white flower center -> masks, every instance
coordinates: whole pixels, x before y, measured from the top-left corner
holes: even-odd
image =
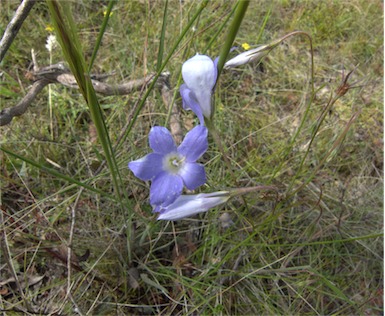
[[[163,168],[164,170],[174,174],[177,174],[184,164],[185,158],[177,153],[174,152],[167,155],[163,158]]]

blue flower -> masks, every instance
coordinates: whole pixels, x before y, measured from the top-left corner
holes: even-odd
[[[214,61],[209,57],[205,55],[200,55],[198,54],[191,58],[184,63],[182,67],[182,75],[184,82],[180,88],[180,92],[183,102],[183,106],[186,110],[191,109],[199,118],[201,125],[204,125],[204,117],[210,119],[212,114],[212,106],[211,101],[213,90],[215,86],[217,78],[217,66],[218,58]]]
[[[150,190],[150,204],[154,207],[158,206],[165,207],[173,203],[181,194],[184,186],[189,190],[193,190],[202,185],[206,182],[206,176],[204,166],[196,162],[205,152],[208,147],[207,136],[208,132],[206,127],[200,124],[187,133],[182,143],[177,147],[170,132],[164,127],[157,126],[152,128],[149,135],[149,144],[154,152],[145,156],[138,160],[133,161],[128,164],[129,169],[133,172],[135,176],[144,181],[151,180],[152,182]]]
[[[221,204],[225,203],[231,196],[229,191],[218,191],[220,192],[204,193],[193,195],[182,195],[177,198],[174,203],[171,204],[164,208],[160,207],[156,207],[153,212],[159,212],[160,214],[157,219],[160,220],[177,220],[185,218],[199,213],[208,211],[209,209]]]

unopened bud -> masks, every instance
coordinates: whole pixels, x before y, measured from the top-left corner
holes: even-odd
[[[267,54],[271,47],[270,45],[261,45],[254,49],[249,50],[242,53],[231,59],[225,63],[224,68],[227,69],[236,67],[253,61],[258,61]]]

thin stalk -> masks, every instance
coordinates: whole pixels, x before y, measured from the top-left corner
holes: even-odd
[[[271,15],[272,7],[271,5],[270,7],[264,18],[263,22],[258,35],[256,38],[256,43],[260,43],[259,42],[265,29],[267,23]]]
[[[227,35],[226,40],[221,50],[217,67],[218,73],[217,81],[223,69],[226,59],[231,48],[245,14],[250,1],[248,0],[239,0],[237,4],[237,8],[236,9],[234,18],[231,24]]]
[[[216,144],[224,159],[225,164],[233,178],[235,178],[235,175],[232,169],[231,163],[224,149],[224,147],[222,143],[222,139],[220,138],[219,134],[214,125],[212,120],[205,120],[206,125],[209,131],[213,137]]]
[[[203,54],[207,54],[206,53],[210,48],[212,46],[213,42],[217,40],[219,35],[222,31],[226,25],[227,23],[233,15],[238,5],[238,1],[235,6],[233,8],[230,13],[222,24],[219,28],[217,32],[212,37],[210,41],[207,45],[203,51]]]
[[[277,45],[289,37],[296,35],[302,35],[308,38],[310,47],[311,63],[311,71],[310,76],[311,76],[310,80],[311,92],[305,112],[297,129],[295,133],[291,139],[286,151],[283,156],[279,165],[274,169],[272,173],[271,180],[275,177],[279,170],[281,170],[282,166],[286,161],[286,159],[290,152],[292,148],[294,143],[303,127],[308,117],[310,110],[310,108],[315,96],[314,83],[314,54],[312,40],[311,36],[307,33],[302,31],[296,31],[286,35],[278,40],[272,43],[271,46],[275,46]]]
[[[236,178],[235,174],[232,168],[231,162],[227,156],[223,146],[222,141],[220,137],[218,132],[215,127],[212,120],[205,120],[206,125],[214,139],[214,141],[217,145],[219,150],[221,153],[227,168],[229,171],[233,179],[237,179]],[[245,198],[241,195],[241,199],[247,211],[249,212],[249,209],[248,204]]]
[[[167,14],[168,4],[168,0],[166,0],[165,3],[164,11],[163,16],[162,27],[161,31],[159,47],[158,51],[157,62],[157,72],[161,68],[163,56],[164,48],[165,37],[166,27]]]
[[[52,97],[52,90],[51,85],[48,85],[48,92],[49,110],[50,124],[50,128],[51,140],[54,140],[53,125],[53,114]],[[49,64],[51,67],[52,63],[52,50],[49,50]]]
[[[88,71],[91,72],[95,59],[101,43],[101,41],[105,32],[113,6],[116,1],[117,0],[110,0],[103,20],[102,25],[97,38],[94,48],[88,67]]]
[[[321,168],[323,166],[327,159],[330,155],[343,141],[352,124],[353,124],[358,117],[361,112],[362,111],[357,111],[359,112],[354,113],[350,120],[349,121],[346,125],[340,136],[335,140],[332,146],[324,156],[321,160],[319,164],[313,169],[311,173],[305,181],[297,188],[296,188],[294,192],[290,193],[290,196],[292,196],[297,192],[301,190],[304,186],[311,182],[317,173]]]

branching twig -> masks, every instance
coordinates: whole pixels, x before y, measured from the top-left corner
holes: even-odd
[[[28,107],[40,91],[47,85],[53,83],[58,83],[71,88],[78,88],[75,78],[65,66],[63,63],[59,63],[50,66],[37,69],[32,72],[29,76],[34,80],[36,80],[29,91],[19,103],[15,106],[10,108],[6,108],[0,111],[0,127],[9,124],[15,116],[19,116],[25,113]],[[129,81],[124,83],[112,85],[99,80],[109,75],[92,75],[91,77],[94,88],[96,92],[107,96],[116,95],[126,95],[138,90],[145,86],[149,85],[155,75],[151,74],[143,78]],[[162,87],[169,76],[169,72],[163,72],[158,80],[158,85]]]
[[[36,95],[49,83],[45,80],[44,79],[34,82],[33,86],[32,87],[20,102],[15,106],[11,108],[6,108],[0,111],[0,126],[6,125],[10,123],[15,116],[19,116],[25,113],[28,107],[32,102],[35,99]]]
[[[25,20],[36,1],[37,0],[23,0],[16,12],[14,16],[9,23],[6,29],[0,42],[0,62],[2,61],[6,53],[17,34],[24,21]]]

